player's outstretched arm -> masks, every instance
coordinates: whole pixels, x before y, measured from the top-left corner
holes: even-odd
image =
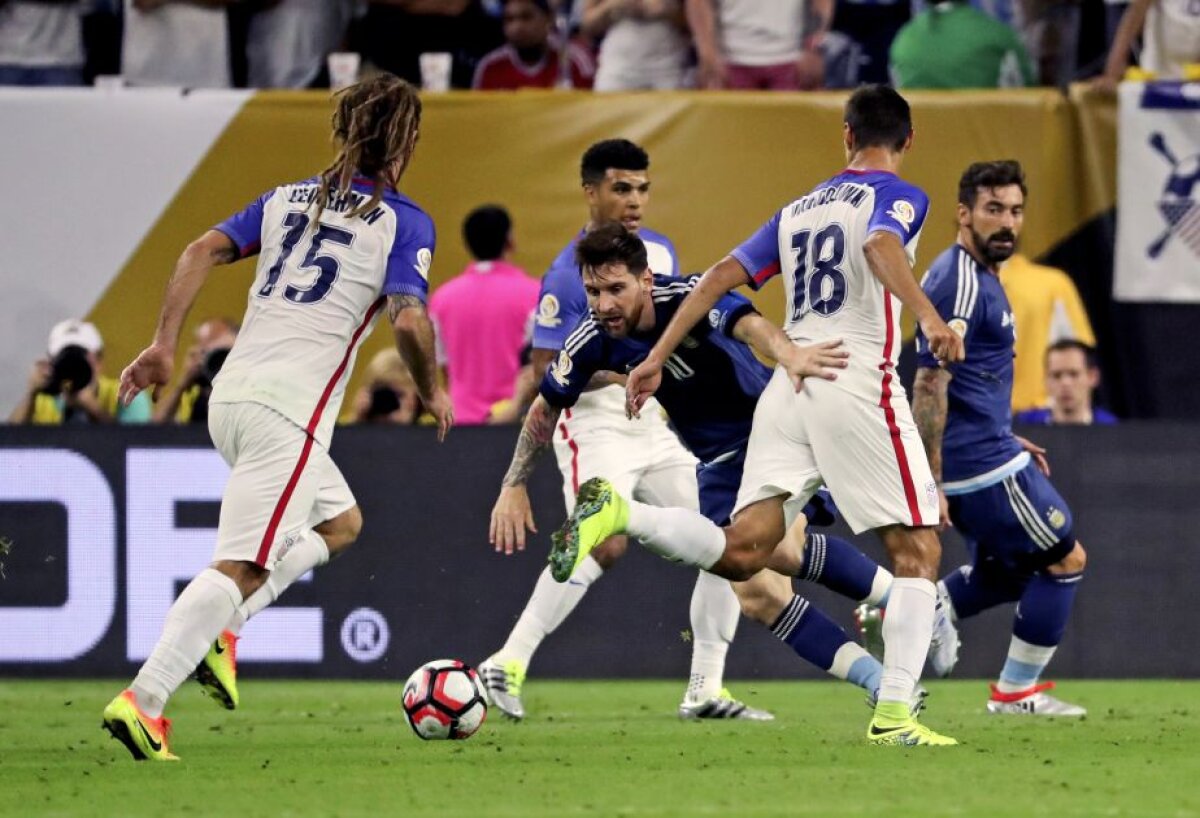
[[[943,529],[949,525],[948,507],[945,496],[940,489],[942,477],[942,446],[948,410],[948,386],[952,375],[943,368],[922,367],[917,370],[914,382],[912,408],[914,419],[925,448],[932,475],[939,486],[940,523]]]
[[[732,332],[734,338],[750,346],[761,355],[775,361],[784,368],[797,391],[801,390],[804,377],[816,377],[828,380],[837,380],[837,370],[847,368],[849,353],[842,348],[842,340],[831,340],[807,346],[797,345],[778,327],[760,315],[752,312],[741,317],[734,326]]]
[[[657,389],[661,382],[661,373],[666,361],[693,327],[704,318],[722,296],[748,281],[747,273],[740,263],[728,255],[704,273],[694,289],[685,297],[645,360],[630,372],[626,381],[627,399],[627,414],[637,416],[641,408]]]
[[[527,412],[508,471],[502,481],[502,488],[491,515],[489,537],[497,552],[508,554],[525,548],[525,529],[537,533],[526,486],[539,454],[549,447],[561,411],[551,405],[539,394]]]
[[[119,399],[125,406],[143,390],[149,387],[159,387],[169,382],[172,373],[177,342],[184,321],[198,294],[214,267],[236,261],[240,256],[232,238],[217,230],[210,230],[188,245],[180,256],[167,286],[152,344],[140,353],[120,374]]]
[[[887,230],[877,230],[869,235],[863,247],[866,260],[873,274],[887,290],[896,295],[904,306],[915,316],[929,344],[930,351],[942,365],[961,361],[965,357],[963,339],[950,329],[917,282],[900,237]]]
[[[434,328],[423,301],[419,297],[406,294],[393,294],[388,296],[388,313],[392,326],[397,348],[414,378],[420,398],[437,422],[439,441],[443,440],[453,424],[453,407],[448,395],[438,382]]]

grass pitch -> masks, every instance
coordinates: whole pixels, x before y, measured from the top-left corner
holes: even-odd
[[[481,732],[467,742],[421,742],[407,728],[397,707],[401,684],[243,681],[241,711],[221,711],[189,682],[171,706],[179,764],[136,763],[99,728],[101,708],[121,687],[112,681],[3,681],[0,693],[0,815],[27,816],[531,816],[1069,816],[1200,816],[1200,682],[1069,682],[1060,693],[1089,707],[1088,719],[1058,721],[990,716],[983,711],[987,685],[976,681],[932,682],[927,723],[962,740],[958,749],[876,749],[862,743],[869,713],[855,689],[831,682],[742,682],[731,685],[736,695],[778,714],[770,724],[724,722],[682,723],[673,715],[682,686],[677,682],[553,682],[534,679],[526,687],[527,721],[509,724],[494,709]]]

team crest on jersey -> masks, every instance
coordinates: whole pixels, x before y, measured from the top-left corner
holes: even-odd
[[[913,223],[916,217],[915,209],[910,202],[901,199],[893,202],[892,207],[887,211],[887,215],[899,222],[907,229],[911,229]]]
[[[550,372],[553,379],[562,386],[568,386],[568,378],[573,368],[573,363],[571,357],[564,348],[559,354],[557,358],[551,367]]]
[[[937,483],[934,481],[928,481],[925,486],[928,501],[933,505],[938,506],[939,504],[939,500]]]
[[[540,327],[553,328],[558,326],[563,322],[558,317],[560,310],[560,305],[558,299],[552,293],[547,293],[541,300],[538,306],[538,310],[536,322]]]
[[[949,328],[961,338],[965,338],[968,328],[968,322],[960,318],[953,318],[948,323]]]
[[[432,260],[432,251],[428,248],[420,248],[417,252],[414,268],[424,281],[428,281]]]
[[[1054,529],[1061,529],[1066,523],[1066,516],[1064,512],[1052,506],[1047,510],[1047,520]]]
[[[712,309],[708,314],[708,320],[711,327],[715,329],[720,329],[722,315],[720,310],[716,309]]]

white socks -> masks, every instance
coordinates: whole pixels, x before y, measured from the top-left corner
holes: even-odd
[[[237,635],[246,621],[274,602],[292,584],[311,569],[326,564],[331,557],[323,537],[312,529],[305,529],[284,556],[275,565],[262,585],[238,607],[226,627]]]
[[[706,569],[710,568],[723,556],[726,542],[724,531],[698,512],[681,508],[662,508],[628,500],[629,514],[626,533],[638,538],[647,549],[669,560],[683,563]]]
[[[699,575],[691,598],[690,617],[694,641],[689,683],[686,694],[687,699],[694,702],[707,700],[716,697],[722,688],[725,660],[729,645],[735,634],[740,612],[740,603],[728,580],[702,571]]]
[[[602,576],[603,568],[589,555],[582,562],[567,582],[561,583],[554,580],[547,566],[540,575],[532,595],[504,645],[495,655],[499,661],[518,661],[527,667],[541,642],[561,624],[579,603],[592,583]]]
[[[160,717],[167,700],[195,669],[243,600],[237,584],[227,576],[212,568],[207,568],[196,576],[183,591],[168,612],[159,641],[130,686],[136,697],[138,706],[152,718]]]
[[[921,578],[896,577],[892,582],[887,611],[883,621],[884,654],[883,669],[878,698],[879,702],[896,702],[908,705],[925,663],[931,639],[937,593],[933,582]]]

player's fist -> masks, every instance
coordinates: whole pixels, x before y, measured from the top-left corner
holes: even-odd
[[[921,329],[928,343],[930,352],[938,361],[941,366],[962,361],[965,357],[965,348],[963,338],[946,324],[937,314],[920,322]]]
[[[626,406],[627,416],[632,419],[640,416],[640,410],[661,385],[662,377],[662,365],[653,359],[648,358],[630,372],[626,381]]]
[[[155,389],[168,383],[172,375],[174,350],[158,344],[153,344],[141,352],[122,372],[119,381],[119,401],[126,406],[143,390],[151,387]]]

